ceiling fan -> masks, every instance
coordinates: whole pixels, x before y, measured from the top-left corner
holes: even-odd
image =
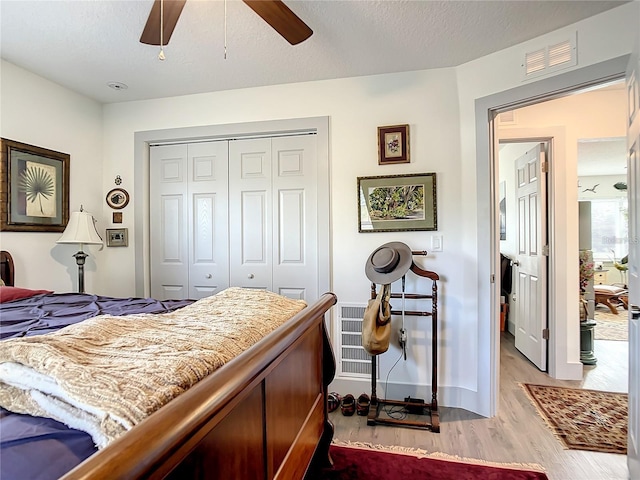
[[[303,21],[280,0],[243,0],[249,7],[291,44],[295,45],[309,38],[313,32]],[[162,46],[168,43],[185,4],[187,0],[155,0],[139,42],[146,44]],[[165,13],[162,23],[160,17],[162,9]],[[163,33],[161,42],[160,27],[163,23]]]

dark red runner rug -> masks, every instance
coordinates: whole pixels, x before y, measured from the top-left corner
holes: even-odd
[[[333,468],[325,468],[320,471],[311,472],[307,475],[306,480],[475,480],[548,480],[547,476],[541,471],[530,470],[507,466],[497,466],[481,463],[472,463],[462,460],[454,460],[415,456],[411,454],[396,453],[382,450],[331,445],[330,451],[334,464]]]

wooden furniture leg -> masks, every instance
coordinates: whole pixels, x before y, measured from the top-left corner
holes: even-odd
[[[604,305],[608,307],[612,314],[617,315],[618,311],[616,307],[611,302],[612,299],[620,299],[617,295],[597,293],[595,295],[595,301],[596,305],[599,303]]]

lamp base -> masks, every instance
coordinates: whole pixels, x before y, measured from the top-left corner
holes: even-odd
[[[88,255],[81,250],[72,256],[76,259],[78,267],[78,293],[85,293],[84,286],[84,266],[86,258]]]

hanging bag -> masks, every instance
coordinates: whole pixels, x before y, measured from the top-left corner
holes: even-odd
[[[390,284],[381,286],[380,290],[375,299],[370,299],[364,313],[362,328],[362,343],[365,350],[371,355],[378,355],[387,351],[389,346],[389,341],[391,333],[391,307],[389,303],[390,297]]]

